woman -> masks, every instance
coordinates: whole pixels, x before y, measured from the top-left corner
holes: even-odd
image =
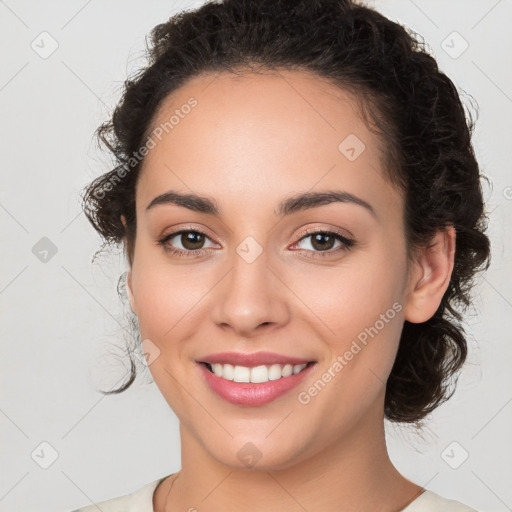
[[[388,458],[383,421],[417,423],[448,398],[447,384],[463,366],[468,347],[459,321],[476,272],[488,266],[489,251],[479,173],[471,143],[472,124],[467,121],[456,88],[408,31],[373,10],[348,0],[224,0],[183,13],[154,28],[148,66],[125,84],[125,92],[110,121],[99,128],[99,135],[118,160],[116,168],[95,180],[86,190],[83,206],[90,221],[107,242],[123,243],[129,266],[126,288],[140,331],[143,351],[154,380],[180,422],[182,469],[129,494],[97,504],[104,511],[171,512],[179,510],[223,510],[468,511],[473,509],[416,485],[399,473]],[[131,377],[116,393],[126,389],[136,376],[133,361]]]

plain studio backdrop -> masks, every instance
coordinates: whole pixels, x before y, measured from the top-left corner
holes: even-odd
[[[108,389],[126,377],[128,360],[123,356],[125,312],[116,292],[117,278],[126,268],[120,251],[105,252],[91,263],[101,241],[81,211],[79,192],[90,180],[109,169],[110,156],[99,152],[92,138],[95,129],[107,116],[119,98],[123,80],[143,63],[144,35],[178,11],[203,3],[186,1],[48,1],[8,0],[0,2],[1,73],[0,78],[2,183],[0,201],[2,239],[0,289],[2,359],[0,363],[0,511],[35,512],[66,511],[134,491],[146,483],[180,469],[179,423],[146,371],[123,395],[103,396],[96,388]],[[408,427],[386,424],[391,459],[406,477],[442,495],[463,502],[482,512],[500,512],[512,509],[512,371],[512,346],[506,323],[512,312],[511,276],[512,150],[512,76],[510,67],[512,4],[509,0],[395,0],[368,2],[388,17],[411,28],[425,39],[441,68],[464,94],[463,101],[468,104],[472,95],[479,107],[474,143],[481,168],[493,184],[484,188],[491,220],[489,230],[493,251],[492,266],[475,290],[474,311],[466,319],[470,353],[454,397],[432,414],[421,434]]]

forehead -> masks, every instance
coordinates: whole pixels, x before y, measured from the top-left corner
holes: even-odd
[[[384,160],[382,139],[368,129],[360,115],[359,105],[354,96],[324,79],[302,72],[282,70],[276,73],[234,75],[230,73],[210,74],[195,77],[167,97],[162,103],[152,123],[151,130],[160,130],[160,139],[152,136],[156,143],[145,158],[137,193],[138,199],[147,205],[154,194],[163,192],[168,188],[207,192],[237,202],[254,200],[254,205],[261,205],[261,199],[319,188],[346,188],[357,194],[373,188],[376,192],[389,185],[383,176],[382,164]]]

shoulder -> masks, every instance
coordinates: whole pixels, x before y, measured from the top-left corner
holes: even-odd
[[[153,495],[155,490],[159,483],[168,477],[163,477],[146,484],[144,486],[129,494],[113,498],[72,511],[73,512],[98,512],[99,509],[103,512],[153,512]]]
[[[417,498],[404,509],[400,512],[478,512],[473,509],[457,501],[445,498],[430,490],[426,490]]]

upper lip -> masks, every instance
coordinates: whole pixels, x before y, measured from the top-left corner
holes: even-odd
[[[291,365],[305,364],[312,361],[312,360],[290,356],[269,352],[241,353],[242,352],[222,352],[207,355],[197,360],[198,362],[213,363],[227,364],[251,367],[262,365],[283,364],[293,364]]]

